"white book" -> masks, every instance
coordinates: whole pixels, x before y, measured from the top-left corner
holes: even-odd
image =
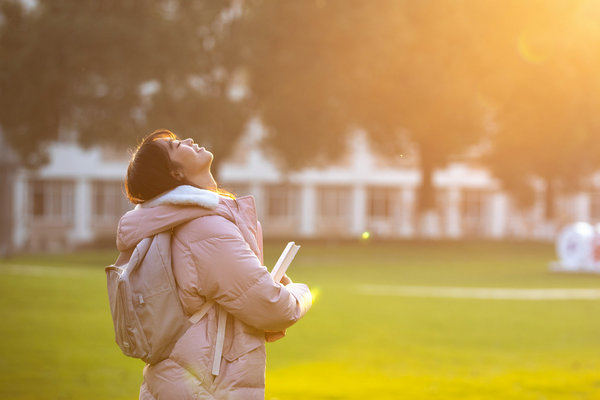
[[[279,282],[282,278],[295,256],[301,246],[294,243],[296,242],[289,242],[280,256],[273,269],[271,272],[272,277],[275,282]]]

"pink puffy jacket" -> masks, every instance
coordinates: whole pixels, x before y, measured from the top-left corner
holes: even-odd
[[[284,286],[273,281],[268,271],[262,264],[262,232],[256,217],[254,198],[247,196],[235,200],[218,196],[218,205],[212,209],[195,205],[175,205],[164,202],[133,210],[124,215],[120,221],[117,238],[117,248],[124,253],[144,238],[166,230],[173,229],[172,250],[173,271],[178,285],[178,293],[186,314],[191,315],[207,301],[213,300],[228,313],[219,375],[213,376],[211,371],[217,336],[217,307],[212,307],[205,317],[191,327],[178,341],[168,359],[144,368],[144,380],[140,392],[140,399],[264,399],[266,354],[265,349],[265,335],[275,338],[282,336],[272,332],[282,331],[300,319],[310,309],[311,297],[307,285],[294,283]]]

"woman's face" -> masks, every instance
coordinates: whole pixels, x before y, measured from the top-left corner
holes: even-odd
[[[166,146],[170,158],[173,163],[180,168],[184,176],[188,180],[193,180],[193,178],[199,174],[202,174],[209,170],[213,159],[213,154],[208,151],[203,147],[200,147],[190,138],[184,140],[174,139],[159,139],[162,145]]]

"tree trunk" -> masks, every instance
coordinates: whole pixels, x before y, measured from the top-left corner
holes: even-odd
[[[555,207],[556,194],[557,188],[555,180],[551,178],[546,178],[545,203],[545,219],[548,221],[552,221],[556,218]]]
[[[425,157],[421,155],[421,169],[422,177],[421,184],[419,188],[416,211],[417,215],[420,215],[431,211],[435,211],[436,207],[435,189],[433,186],[432,177],[434,168],[432,163]]]
[[[15,166],[8,162],[0,161],[0,187],[2,187],[2,191],[0,191],[0,258],[6,258],[10,256],[12,249],[12,230],[13,226],[12,221],[13,216],[12,209],[13,187]]]
[[[440,217],[437,212],[435,188],[433,182],[432,177],[434,170],[434,165],[426,155],[421,155],[421,173],[422,175],[421,184],[419,188],[417,202],[415,210],[415,214],[419,235],[426,238],[431,238],[438,237],[441,233]]]

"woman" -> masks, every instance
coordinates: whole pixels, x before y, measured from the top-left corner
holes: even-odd
[[[129,199],[138,206],[120,219],[116,246],[125,254],[142,239],[164,231],[172,231],[172,268],[178,287],[178,294],[186,314],[191,316],[206,305],[210,307],[206,315],[187,330],[177,342],[168,359],[144,368],[144,380],[140,392],[140,399],[264,399],[266,357],[265,341],[277,340],[285,335],[285,329],[294,323],[308,311],[312,300],[307,285],[294,283],[286,276],[279,282],[274,282],[262,262],[262,232],[257,220],[253,197],[249,196],[235,199],[220,192],[211,173],[212,154],[189,139],[181,140],[170,131],[162,130],[150,134],[135,150],[127,171],[126,189]]]

